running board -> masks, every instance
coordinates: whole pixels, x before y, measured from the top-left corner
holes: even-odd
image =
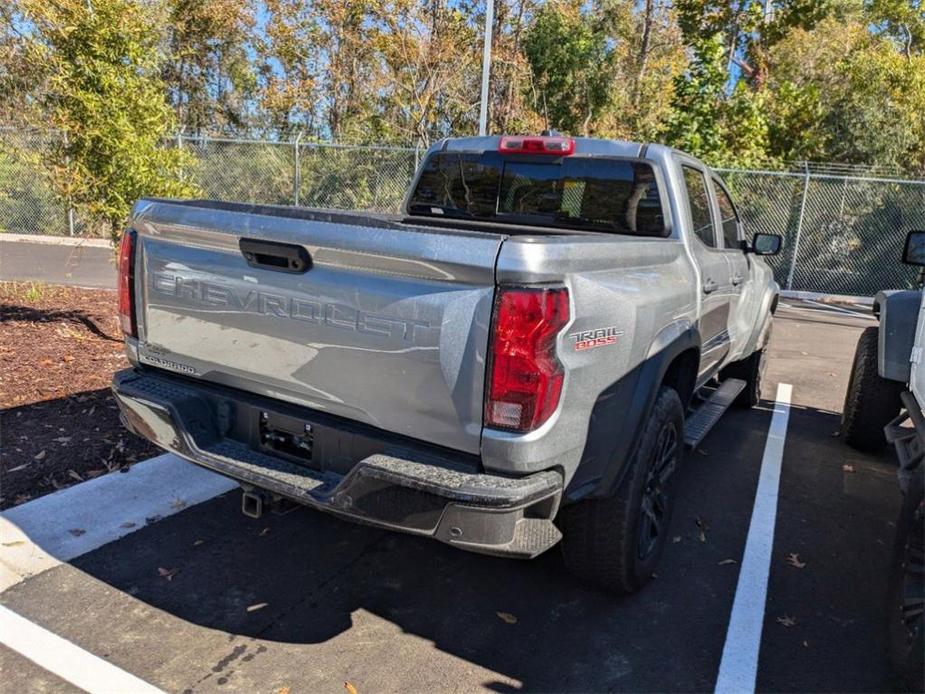
[[[686,419],[684,433],[684,440],[686,445],[692,448],[696,447],[705,437],[746,386],[746,382],[739,379],[730,378],[725,380],[695,412]]]

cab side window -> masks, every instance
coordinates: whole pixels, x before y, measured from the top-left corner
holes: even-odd
[[[702,172],[690,167],[682,166],[683,173],[689,202],[694,234],[705,244],[713,249],[717,246],[713,222],[713,215],[705,177]]]
[[[725,248],[732,249],[739,249],[738,228],[738,218],[733,204],[729,196],[725,190],[715,178],[714,180],[714,188],[716,192],[719,210],[720,210],[721,222]]]

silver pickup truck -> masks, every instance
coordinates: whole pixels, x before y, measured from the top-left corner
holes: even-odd
[[[127,427],[169,451],[241,482],[244,512],[258,516],[267,504],[293,501],[360,522],[435,538],[460,548],[504,556],[532,558],[561,541],[566,563],[577,575],[607,588],[631,592],[652,575],[665,542],[672,504],[671,482],[686,443],[694,445],[731,402],[757,404],[766,347],[779,291],[771,272],[759,257],[779,251],[781,237],[760,234],[747,243],[732,199],[720,178],[698,160],[663,146],[546,135],[448,139],[430,147],[398,216],[201,201],[140,200],[136,206],[120,252],[120,312],[132,369],[115,374],[113,386]]]

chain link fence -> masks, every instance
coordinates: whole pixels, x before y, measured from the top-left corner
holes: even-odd
[[[802,172],[720,170],[736,199],[747,233],[768,232],[784,236],[784,250],[770,261],[780,286],[789,290],[855,296],[869,296],[883,288],[914,287],[918,272],[899,261],[905,235],[910,229],[925,229],[925,182],[835,173],[809,168]],[[397,212],[422,152],[408,148],[205,138],[177,136],[165,144],[189,150],[195,163],[181,174],[195,184],[201,197],[257,203],[368,210],[376,212]],[[0,232],[89,236],[100,234],[92,219],[84,219],[55,194],[40,162],[57,141],[52,135],[0,129]]]

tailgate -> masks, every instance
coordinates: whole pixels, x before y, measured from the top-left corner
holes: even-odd
[[[282,208],[251,208],[247,206],[144,201],[137,206],[133,226],[138,233],[140,273],[135,289],[139,305],[139,361],[147,364],[332,413],[397,433],[470,453],[478,453],[482,421],[484,370],[494,286],[494,265],[503,235],[411,228],[377,218]],[[249,266],[238,245],[241,239],[299,245],[310,253],[311,268],[302,274]]]

